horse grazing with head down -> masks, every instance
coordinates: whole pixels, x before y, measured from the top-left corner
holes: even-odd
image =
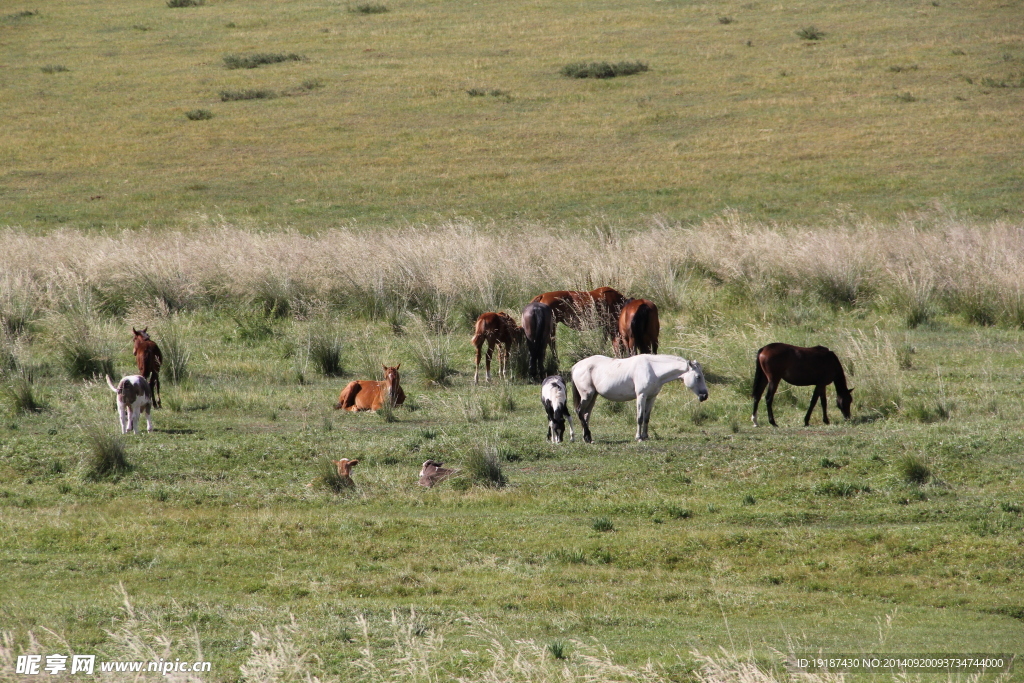
[[[523,322],[522,327],[530,357],[529,372],[531,379],[539,380],[544,376],[546,348],[550,345],[557,364],[557,357],[554,344],[554,328],[555,324],[552,308],[543,303],[532,302],[524,309],[522,318]]]
[[[153,342],[147,332],[148,327],[140,331],[133,328],[133,353],[136,359],[139,374],[146,379],[152,391],[154,407],[161,408],[159,373],[162,363],[162,354],[157,344]]]
[[[807,427],[814,408],[820,397],[824,424],[828,424],[825,388],[829,384],[835,384],[838,405],[845,419],[851,418],[852,389],[848,387],[842,365],[835,353],[823,346],[805,348],[782,343],[772,343],[761,348],[757,352],[752,396],[754,401],[751,420],[757,426],[757,409],[762,393],[767,389],[765,400],[770,424],[777,427],[773,412],[773,399],[779,384],[783,380],[795,386],[815,386],[810,405],[805,416],[804,423]]]
[[[506,377],[507,367],[511,347],[523,340],[523,330],[511,317],[503,312],[485,312],[478,317],[475,326],[475,332],[472,338],[472,342],[476,349],[474,383],[478,383],[482,346],[486,342],[488,346],[486,354],[486,381],[491,382],[491,360],[495,346],[499,346],[499,371],[502,377]]]
[[[657,353],[660,328],[657,306],[651,301],[644,299],[631,299],[622,308],[618,321],[618,333],[614,339],[613,345],[617,354],[629,356],[637,354]]]
[[[648,436],[648,426],[655,399],[664,385],[679,378],[702,402],[708,398],[708,392],[703,372],[699,363],[675,356],[643,354],[623,359],[615,359],[599,355],[591,356],[576,363],[572,369],[573,394],[575,411],[584,430],[584,442],[592,442],[589,426],[589,420],[598,395],[615,402],[636,401],[637,425],[636,440],[646,440]]]
[[[607,336],[614,337],[617,327],[617,320],[622,307],[626,301],[625,297],[613,288],[605,286],[589,291],[573,291],[563,290],[546,292],[535,297],[530,303],[544,303],[551,307],[554,315],[555,323],[560,322],[575,330],[591,329],[596,326],[600,326]]]
[[[383,366],[385,381],[360,380],[352,381],[342,390],[335,408],[347,410],[351,412],[364,411],[375,411],[381,409],[387,400],[393,406],[398,406],[404,403],[405,395],[400,385],[399,365],[393,367]]]

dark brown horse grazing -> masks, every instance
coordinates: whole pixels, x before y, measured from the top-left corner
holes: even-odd
[[[343,409],[351,412],[364,411],[375,411],[381,408],[389,397],[393,407],[404,404],[405,394],[400,386],[399,365],[393,367],[383,366],[385,381],[359,380],[350,382],[342,391],[335,409]]]
[[[555,323],[552,308],[544,303],[536,302],[530,302],[523,311],[523,323],[522,327],[530,357],[529,372],[531,379],[538,380],[544,378],[545,364],[545,354],[547,347],[551,346],[554,355],[554,331]],[[555,357],[557,363],[557,355]]]
[[[145,378],[149,384],[154,398],[154,408],[161,408],[159,373],[162,363],[162,354],[157,344],[153,342],[147,332],[148,327],[140,331],[133,328],[133,352],[137,362],[139,374]]]
[[[499,371],[502,377],[506,376],[508,360],[511,347],[523,340],[523,330],[510,316],[502,312],[485,312],[478,317],[475,326],[475,333],[472,338],[472,342],[476,349],[474,383],[478,383],[479,369],[483,344],[486,342],[488,346],[486,354],[486,381],[491,382],[491,360],[495,345],[499,346]]]
[[[618,319],[618,333],[614,340],[613,345],[617,354],[627,356],[646,353],[657,353],[660,328],[657,306],[651,301],[644,299],[632,299],[625,304]]]
[[[831,383],[835,385],[838,406],[845,418],[850,419],[853,389],[848,388],[842,365],[835,353],[823,346],[807,348],[781,343],[773,343],[763,347],[757,352],[753,391],[752,396],[754,400],[752,420],[757,427],[757,409],[762,392],[768,387],[765,399],[770,425],[777,426],[773,413],[773,399],[779,384],[782,380],[796,386],[815,386],[810,405],[804,419],[805,426],[809,425],[810,418],[816,403],[820,397],[824,424],[829,424],[826,406],[826,386]]]
[[[601,326],[607,335],[613,337],[616,332],[619,313],[626,300],[621,294],[611,287],[600,287],[591,291],[568,291],[564,290],[547,292],[534,297],[531,303],[544,303],[552,308],[555,322],[560,322],[575,330],[589,329],[594,324]]]

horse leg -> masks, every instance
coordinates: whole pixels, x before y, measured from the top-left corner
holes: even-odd
[[[595,390],[592,394],[581,399],[575,408],[581,425],[584,431],[583,439],[585,443],[592,443],[592,436],[589,427],[589,421],[591,413],[597,397],[597,393]]]
[[[646,400],[643,395],[637,395],[636,402],[636,415],[637,429],[635,439],[636,441],[640,441],[644,440],[644,420]]]
[[[754,427],[758,426],[757,416],[758,406],[762,395],[768,383],[767,378],[764,373],[759,371],[755,374],[753,390],[753,409],[751,417]]]
[[[765,398],[766,407],[769,418],[769,422],[771,426],[778,426],[775,420],[773,412],[773,401],[775,393],[777,389],[777,385],[769,381]]]
[[[810,417],[819,398],[819,394],[823,394],[822,387],[816,386],[812,395],[811,402],[805,417],[805,426],[809,426]],[[826,425],[828,424],[827,415],[824,420]],[[824,398],[822,395],[822,401],[824,406]]]
[[[151,389],[153,393],[155,408],[162,408],[160,397],[161,391],[160,381],[158,371],[152,373],[152,377]]]
[[[494,342],[488,340],[488,346],[485,363],[486,369],[486,380],[489,384],[492,380],[491,371],[491,365],[492,357],[494,349]],[[500,356],[499,358],[499,364],[500,362]]]
[[[830,424],[827,413],[826,385],[821,385],[819,389],[820,394],[821,404],[823,415],[823,423],[827,425]]]
[[[476,346],[475,365],[474,384],[478,384],[479,374],[479,367],[481,359],[481,354],[483,342]]]

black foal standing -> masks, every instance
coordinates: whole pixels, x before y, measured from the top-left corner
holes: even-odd
[[[834,383],[837,396],[837,404],[845,418],[849,420],[852,401],[852,389],[848,388],[842,365],[835,353],[823,346],[799,347],[781,343],[772,343],[761,348],[757,353],[752,397],[754,401],[751,420],[757,426],[757,409],[762,393],[767,389],[765,400],[770,424],[777,427],[773,412],[773,399],[779,384],[782,380],[796,386],[815,386],[814,392],[804,420],[805,426],[809,425],[810,417],[820,397],[824,423],[829,425],[825,387]]]

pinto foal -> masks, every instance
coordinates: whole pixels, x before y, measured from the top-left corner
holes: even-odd
[[[147,332],[148,327],[140,331],[132,327],[134,346],[133,350],[140,376],[145,378],[151,388],[154,399],[154,408],[161,408],[159,372],[162,365],[162,354],[157,344],[153,342]]]

